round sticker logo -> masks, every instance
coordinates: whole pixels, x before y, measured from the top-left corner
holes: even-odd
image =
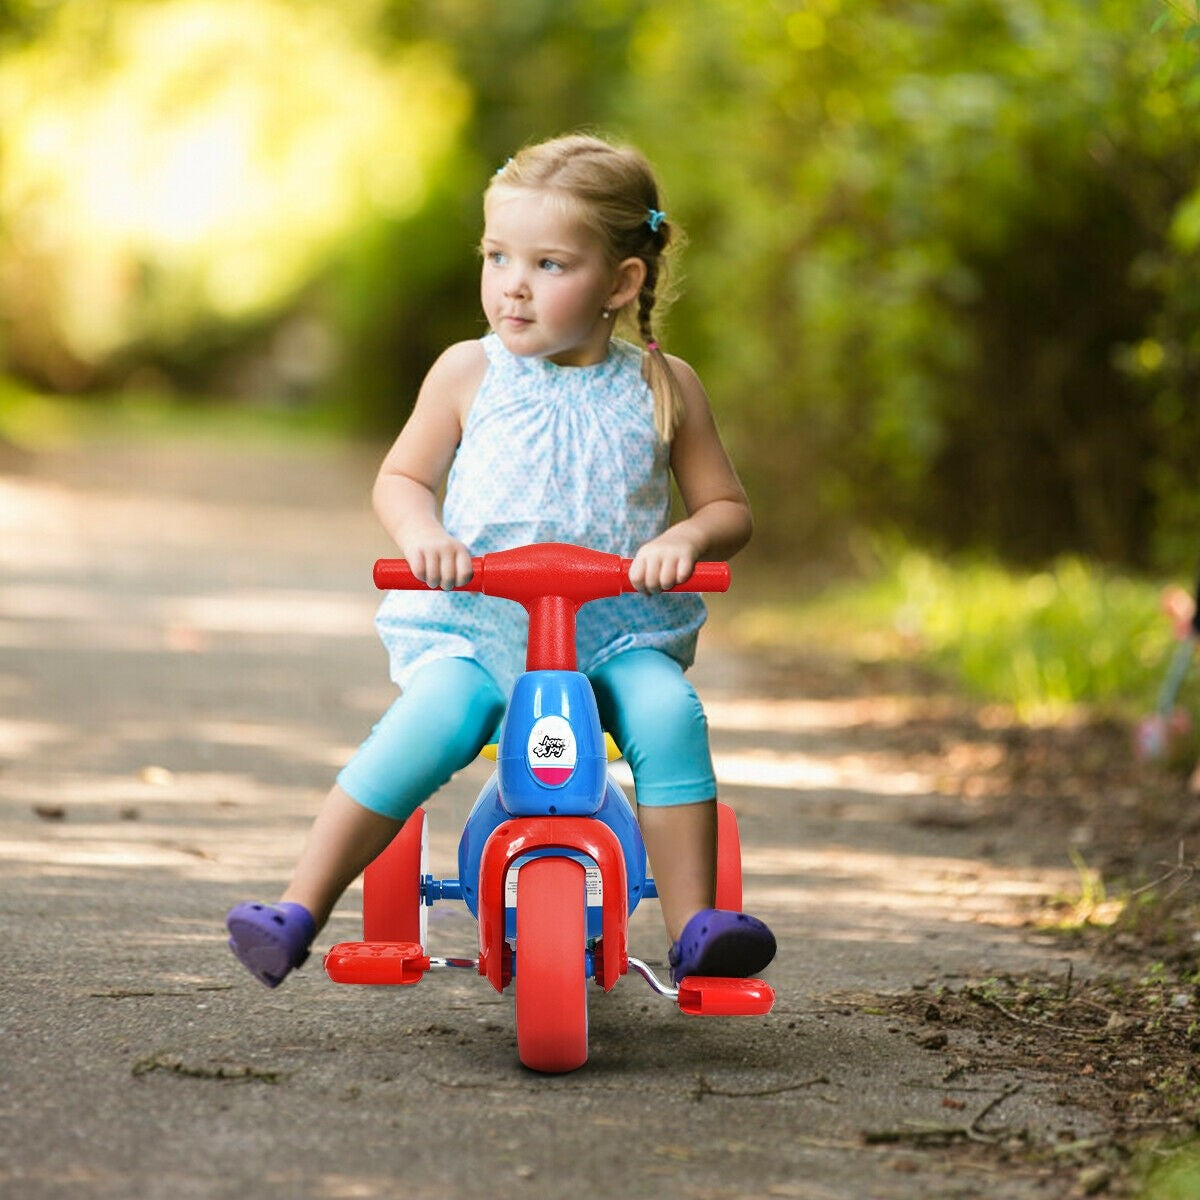
[[[541,784],[558,787],[565,783],[575,769],[577,753],[576,742],[569,722],[561,716],[553,715],[543,717],[536,721],[530,733],[527,746],[527,761],[534,776]]]

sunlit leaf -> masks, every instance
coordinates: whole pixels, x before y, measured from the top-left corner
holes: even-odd
[[[444,52],[430,43],[387,49],[367,42],[336,10],[259,0],[231,5],[215,0],[173,0],[153,5],[64,6],[51,36],[10,57],[0,68],[0,133],[6,166],[0,191],[9,279],[37,276],[39,284],[24,294],[38,309],[37,315],[81,361],[96,361],[141,338],[183,336],[190,324],[208,318],[238,320],[277,308],[310,280],[343,236],[370,211],[403,218],[423,204],[440,159],[467,112],[468,99]]]

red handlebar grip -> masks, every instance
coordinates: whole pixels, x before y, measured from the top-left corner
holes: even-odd
[[[669,590],[674,593],[685,592],[725,592],[729,590],[731,579],[731,572],[728,564],[724,562],[705,562],[696,563],[690,578]],[[633,559],[622,559],[622,568],[626,577],[622,585],[622,591],[629,592],[636,590],[629,582],[627,576]]]
[[[701,562],[696,564],[692,574],[687,581],[670,590],[678,592],[685,591],[708,592],[727,592],[731,582],[731,571],[727,562]]]
[[[404,590],[423,588],[427,586],[414,576],[406,560],[400,559],[381,559],[376,561],[373,571],[373,578],[376,588],[383,590],[399,589]]]
[[[383,590],[434,590],[414,575],[406,559],[389,559],[378,559],[374,566],[373,577],[376,588]],[[483,563],[482,557],[472,558],[473,580],[458,591],[480,591],[478,584]]]

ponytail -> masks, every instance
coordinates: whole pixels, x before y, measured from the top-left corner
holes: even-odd
[[[664,442],[671,443],[683,415],[683,400],[678,380],[658,342],[648,335],[649,329],[642,331],[646,342],[643,358],[643,376],[651,390],[654,402],[654,422],[657,433]]]
[[[678,231],[665,220],[665,214],[651,208],[649,222],[652,246],[650,251],[639,254],[646,266],[646,277],[638,298],[636,319],[638,332],[645,345],[643,360],[643,376],[650,387],[654,400],[654,420],[656,431],[664,442],[671,443],[683,415],[683,400],[679,382],[653,332],[651,315],[657,301],[660,270],[665,252],[673,237],[678,238]]]

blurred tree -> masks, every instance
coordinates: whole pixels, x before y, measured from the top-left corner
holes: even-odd
[[[169,0],[159,4],[98,2],[59,5],[38,37],[8,49],[0,68],[0,141],[6,170],[0,184],[0,311],[8,365],[36,383],[66,390],[112,385],[138,365],[158,364],[178,382],[212,382],[212,361],[257,331],[273,329],[287,309],[306,302],[308,289],[350,229],[370,218],[400,223],[421,212],[470,103],[440,47],[424,41],[391,48],[372,41],[374,5],[330,6],[253,0],[232,7],[217,0]],[[316,365],[321,335],[309,336],[308,358]],[[326,357],[336,352],[332,331],[326,331]]]
[[[53,18],[55,9],[60,0],[28,0],[0,0],[0,48],[19,45],[39,37]]]
[[[676,327],[739,428],[740,462],[771,507],[780,541],[827,545],[855,522],[894,523],[955,546],[984,545],[1030,560],[1072,548],[1112,560],[1145,563],[1182,487],[1163,484],[1165,429],[1182,432],[1176,409],[1162,398],[1152,364],[1160,345],[1164,364],[1177,364],[1186,319],[1172,313],[1189,291],[1179,229],[1200,169],[1195,49],[1151,29],[1161,5],[1123,0],[943,0],[938,3],[829,0],[755,6],[712,0],[697,23],[686,0],[663,0],[645,20],[626,100],[631,121],[652,110],[672,114],[669,130],[641,127],[690,208],[689,290]]]
[[[1139,261],[1134,281],[1152,290],[1158,303],[1146,338],[1117,359],[1119,369],[1139,380],[1152,402],[1153,450],[1147,461],[1146,475],[1155,500],[1155,542],[1157,560],[1179,570],[1194,562],[1200,537],[1200,331],[1200,168],[1197,164],[1197,130],[1200,117],[1200,4],[1195,0],[1166,0],[1156,23],[1162,57],[1148,74],[1149,83],[1141,111],[1141,127],[1159,146],[1162,165],[1154,178],[1138,182],[1144,187],[1164,186],[1172,197],[1182,191],[1185,197],[1173,208],[1164,239]]]
[[[1200,514],[1195,464],[1200,453],[1200,72],[1196,0],[698,0],[356,0],[342,5],[276,0],[94,0],[88,4],[0,1],[0,311],[8,369],[58,388],[112,384],[147,362],[186,386],[286,394],[320,381],[358,428],[394,430],[430,361],[447,342],[481,332],[474,251],[486,178],[518,144],[582,125],[628,137],[646,149],[668,187],[668,209],[690,234],[684,289],[664,337],[699,368],[757,502],[763,543],[805,555],[835,551],[862,524],[1035,561],[1068,548],[1115,561],[1191,566]]]

